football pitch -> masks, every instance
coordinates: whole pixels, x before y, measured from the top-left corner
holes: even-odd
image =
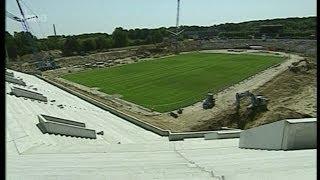
[[[62,76],[63,78],[76,83],[84,85],[88,87],[97,87],[102,92],[109,94],[120,94],[122,99],[132,102],[159,112],[166,112],[187,106],[204,99],[208,92],[217,92],[229,86],[239,82],[271,66],[282,62],[283,58],[281,57],[246,54],[229,54],[207,53],[189,53],[147,61],[140,62],[116,67],[87,70]]]

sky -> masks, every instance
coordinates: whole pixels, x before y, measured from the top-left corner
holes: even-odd
[[[30,20],[29,24],[33,34],[40,38],[55,34],[53,33],[53,24],[55,24],[58,35],[74,35],[78,34],[99,32],[111,34],[116,27],[122,27],[126,29],[143,28],[154,28],[175,26],[177,7],[177,0],[20,0],[27,15],[37,14],[39,18],[36,20]],[[293,17],[303,17],[316,16],[316,0],[181,0],[180,19],[180,25],[187,25],[210,26],[217,24],[228,23],[235,23],[253,20],[258,20]],[[6,17],[6,30],[11,33],[22,30],[21,24]],[[16,0],[6,0],[6,10],[11,13],[21,17],[17,5]]]

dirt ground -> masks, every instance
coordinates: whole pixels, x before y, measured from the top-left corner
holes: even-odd
[[[253,93],[265,96],[269,99],[268,106],[268,111],[258,114],[255,118],[248,122],[246,122],[245,129],[254,127],[284,119],[305,118],[312,117],[316,117],[316,69],[313,69],[307,73],[294,73],[288,70],[287,70],[257,89],[253,91]],[[229,107],[224,112],[220,112],[218,115],[213,117],[209,120],[197,125],[192,127],[192,130],[210,130],[218,125],[223,126],[227,126],[237,128],[237,116],[235,116],[235,108]]]
[[[119,98],[99,93],[96,89],[88,88],[73,84],[59,78],[55,78],[54,80],[72,89],[76,90],[119,110],[147,122],[164,129],[168,129],[174,132],[199,131],[208,130],[215,130],[221,127],[237,127],[237,120],[234,115],[235,109],[234,110],[235,94],[238,92],[243,92],[247,90],[266,96],[269,100],[267,112],[257,115],[251,122],[247,122],[245,128],[252,127],[286,118],[316,117],[316,68],[306,73],[295,73],[288,70],[288,67],[293,63],[301,60],[304,58],[297,55],[278,52],[270,52],[250,50],[242,52],[232,52],[225,50],[208,50],[201,52],[206,53],[210,52],[229,53],[255,53],[263,55],[274,55],[288,57],[285,61],[279,65],[270,68],[257,74],[214,95],[216,102],[216,107],[205,111],[202,107],[202,101],[190,106],[183,108],[183,113],[177,118],[173,118],[167,113],[158,113],[122,100]]]

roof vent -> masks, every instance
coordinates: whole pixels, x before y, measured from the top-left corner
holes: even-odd
[[[75,137],[81,137],[85,138],[96,139],[96,134],[95,130],[87,129],[85,127],[85,123],[74,121],[69,120],[55,117],[44,115],[38,115],[39,122],[37,126],[41,131],[42,133],[57,134]]]
[[[316,118],[308,118],[304,119],[292,119],[284,120],[264,125],[254,128],[246,130],[241,132],[240,135],[239,147],[241,148],[275,150],[289,150],[308,149],[312,149],[316,148],[317,143],[316,139],[317,135],[317,131]]]
[[[11,94],[12,94],[18,97],[24,97],[37,100],[47,102],[47,97],[43,96],[43,94],[36,92],[20,88],[16,87],[13,87],[11,90]]]
[[[6,81],[10,83],[17,84],[22,86],[26,86],[26,84],[22,79],[18,79],[12,76],[6,74],[5,78],[5,82]]]

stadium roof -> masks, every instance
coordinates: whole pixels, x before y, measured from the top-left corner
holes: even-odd
[[[292,151],[275,151],[244,149],[239,148],[239,138],[214,140],[205,140],[201,138],[178,141],[168,141],[168,137],[163,137],[145,130],[70,94],[34,76],[21,73],[15,71],[13,75],[22,78],[26,83],[27,87],[6,83],[6,175],[7,179],[41,180],[46,179],[66,179],[70,180],[89,179],[95,180],[110,179],[212,179],[234,180],[244,179],[248,180],[265,179],[291,179],[316,179],[316,149]],[[36,125],[39,121],[37,115],[42,114],[86,123],[87,128],[105,132],[103,135],[97,135],[97,139],[88,139],[55,135],[43,134]],[[22,97],[17,97],[9,94],[12,87],[19,87],[31,90],[35,90],[48,98],[47,103]]]

